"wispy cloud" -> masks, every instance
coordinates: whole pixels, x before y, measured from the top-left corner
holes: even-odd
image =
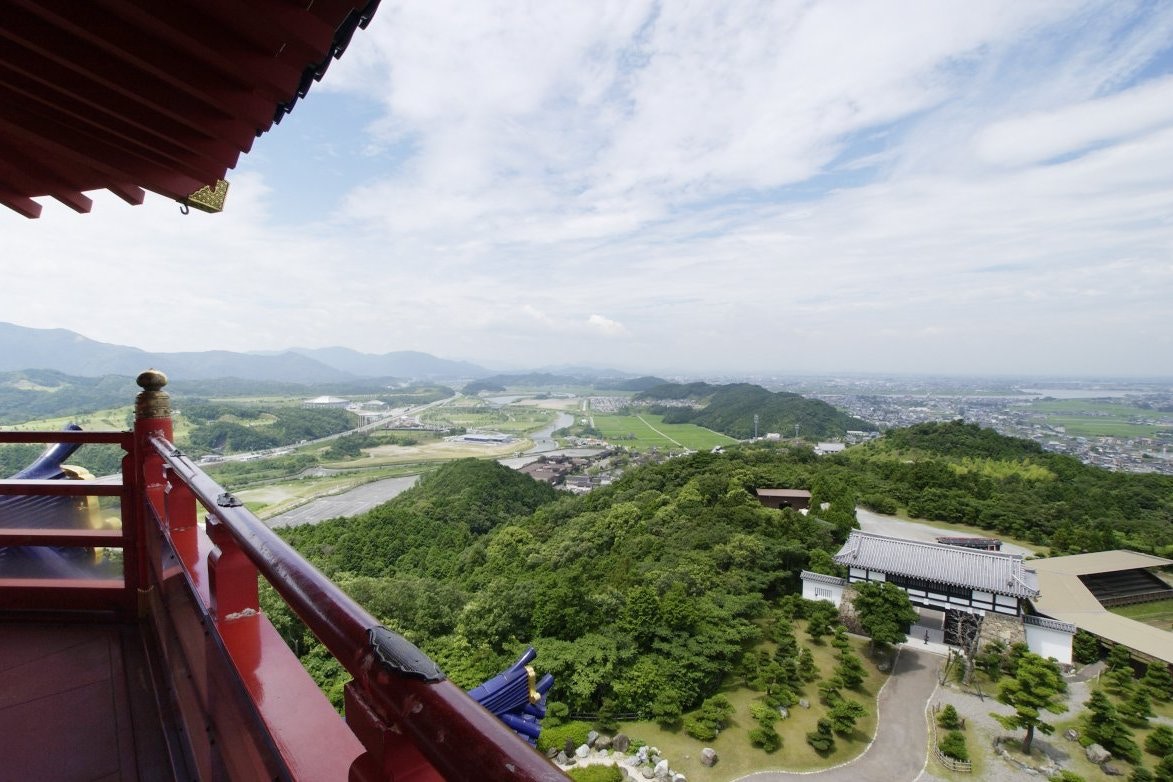
[[[78,217],[50,206],[38,224],[1,214],[0,254],[27,260],[0,287],[0,320],[75,328],[93,337],[156,349],[249,348],[342,344],[373,351],[410,349],[525,366],[567,359],[653,370],[697,371],[758,369],[1173,373],[1173,10],[1164,4],[1115,2],[761,3],[392,3],[384,0],[375,21],[276,135],[313,125],[314,153],[298,155],[297,144],[263,137],[236,174],[226,214],[181,218],[168,203],[128,209],[100,197],[94,216]],[[317,177],[335,195],[308,221],[303,217]],[[40,293],[61,278],[57,311],[37,307]],[[363,103],[365,123],[341,123],[343,101]],[[277,188],[293,170],[303,189]],[[142,295],[126,301],[129,279]]]

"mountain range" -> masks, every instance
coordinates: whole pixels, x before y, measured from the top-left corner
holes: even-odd
[[[149,352],[138,348],[95,341],[75,332],[63,329],[36,329],[0,322],[0,371],[47,369],[85,377],[109,375],[134,376],[148,368],[158,368],[174,380],[203,380],[221,378],[291,382],[308,384],[375,377],[410,379],[468,379],[491,375],[490,371],[469,362],[450,360],[415,351],[400,351],[383,354],[369,354],[341,347],[314,349],[297,348],[275,353],[244,353],[228,351],[174,352]]]

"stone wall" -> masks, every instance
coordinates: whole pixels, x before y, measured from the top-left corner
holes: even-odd
[[[839,605],[839,620],[846,627],[848,631],[857,634],[863,634],[863,630],[854,607],[854,600],[857,594],[856,584],[848,584],[843,587],[843,591],[841,601]]]
[[[1026,643],[1026,634],[1020,617],[987,612],[982,623],[979,638],[979,650],[992,640],[999,640],[1008,648],[1015,643]]]

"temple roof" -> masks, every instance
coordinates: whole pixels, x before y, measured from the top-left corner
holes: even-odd
[[[331,59],[342,55],[356,28],[367,26],[380,0],[247,0],[93,0],[5,0],[0,27],[0,203],[28,217],[39,217],[41,205],[31,199],[48,195],[80,212],[89,212],[91,201],[82,191],[106,188],[132,204],[142,203],[145,189],[181,201],[202,188],[216,186],[256,137],[278,122],[324,73]]]
[[[959,586],[1021,598],[1032,598],[1038,595],[1038,579],[1034,571],[1026,568],[1020,555],[888,537],[854,530],[833,560],[839,564],[891,574],[897,574],[938,583]]]

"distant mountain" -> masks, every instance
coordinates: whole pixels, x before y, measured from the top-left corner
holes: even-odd
[[[172,379],[207,379],[229,377],[257,380],[311,383],[348,379],[351,375],[306,357],[291,353],[261,356],[224,351],[153,353],[136,348],[99,342],[65,329],[35,329],[0,322],[0,370],[51,369],[77,376],[92,377],[107,375],[137,376],[141,371],[152,367],[162,370]]]
[[[483,377],[466,385],[462,392],[471,395],[483,392],[500,392],[510,388],[590,388],[602,391],[641,391],[666,384],[666,380],[649,376],[634,378],[630,376],[621,377],[607,376],[581,376],[535,372],[523,374],[500,374]]]
[[[399,351],[382,354],[369,354],[342,347],[329,347],[317,349],[295,348],[290,351],[346,373],[362,377],[399,377],[419,379],[452,378],[477,378],[490,374],[489,370],[469,362],[443,359],[430,354],[416,351]]]
[[[847,430],[876,430],[874,425],[849,415],[820,400],[810,399],[788,392],[771,392],[759,386],[750,384],[710,385],[706,383],[691,383],[686,385],[670,384],[655,387],[637,395],[635,399],[651,401],[693,399],[707,403],[701,408],[664,407],[665,423],[693,423],[741,439],[752,437],[754,433],[754,415],[758,417],[758,434],[774,432],[789,436],[798,425],[800,435],[807,438],[841,437]]]
[[[668,381],[654,376],[645,376],[629,379],[612,378],[602,379],[596,382],[596,387],[603,389],[642,392],[661,386],[670,385]]]
[[[465,378],[486,375],[487,371],[468,362],[449,361],[424,353],[406,351],[376,356],[342,348],[314,350],[298,349],[274,353],[241,353],[225,351],[154,353],[131,347],[99,342],[65,329],[36,329],[0,322],[0,371],[51,369],[74,376],[95,377],[106,375],[134,376],[150,367],[162,370],[173,380],[206,380],[224,378],[306,384],[349,381],[358,378]]]
[[[636,374],[620,370],[594,367],[582,365],[566,365],[547,366],[536,368],[534,372],[579,378],[596,379],[606,378],[611,379],[617,378],[628,379],[635,378]]]

